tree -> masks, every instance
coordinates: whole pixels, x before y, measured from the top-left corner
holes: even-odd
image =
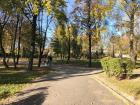
[[[119,43],[119,36],[117,36],[113,35],[110,39],[111,45],[112,43],[112,52],[111,56],[114,57],[115,57],[115,48]]]
[[[69,63],[71,56],[71,36],[70,29],[70,25],[66,24],[67,25],[66,30],[66,32],[68,40],[68,55],[67,62]]]
[[[41,1],[36,0],[32,1],[33,0],[29,0],[28,5],[27,3],[29,10],[32,10],[30,14],[32,13],[33,18],[32,21],[32,34],[31,47],[32,45],[31,50],[29,62],[28,70],[32,70],[33,62],[34,54],[35,50],[35,46],[36,32],[36,25],[37,17],[40,11],[40,7],[46,7],[48,13],[54,13],[55,17],[59,20],[60,20],[60,16],[62,16],[62,12],[58,9],[63,8],[64,4],[65,6],[65,1],[63,0],[56,1],[50,0],[45,1],[39,0]]]
[[[83,30],[86,31],[86,35],[88,36],[88,40],[89,46],[88,51],[89,49],[88,53],[89,52],[88,56],[89,60],[89,67],[91,67],[92,54],[91,50],[92,44],[92,40],[93,30],[98,29],[101,27],[101,21],[104,16],[105,18],[105,14],[110,10],[111,10],[113,3],[113,2],[109,0],[107,3],[109,4],[107,6],[106,3],[102,3],[102,1],[98,0],[77,0],[76,2],[78,5],[75,9],[73,13],[76,15],[74,16],[76,21],[81,25]]]
[[[17,36],[18,29],[19,19],[20,18],[18,14],[17,13],[16,19],[16,23],[15,28],[14,39],[13,37],[14,41],[13,39],[12,53],[14,65],[14,68],[16,68],[16,61],[15,48]]]
[[[67,50],[68,48],[67,43],[68,45],[66,35],[65,25],[63,24],[58,24],[58,26],[57,26],[54,34],[55,34],[53,39],[52,44],[53,49],[56,54],[60,54],[61,58],[61,60],[63,60],[65,55],[67,54]]]
[[[41,63],[41,61],[45,48],[47,37],[47,33],[51,23],[52,23],[52,16],[48,14],[47,15],[46,19],[47,17],[46,22],[46,27],[44,28],[46,28],[43,32],[43,27],[42,29],[43,25],[42,27],[43,23],[42,25],[43,19],[43,12],[44,14],[43,9],[41,13],[40,16],[41,14],[41,19],[39,29],[40,32],[38,32],[44,36],[42,36],[43,38],[44,39],[40,40],[39,49],[39,56],[38,63],[38,67],[40,67]],[[45,10],[45,12],[46,12],[46,11]],[[44,33],[44,31],[45,31],[45,32]],[[40,36],[41,36],[41,35],[40,34]]]
[[[19,63],[19,59],[21,52],[20,54],[21,50],[21,39],[22,35],[21,37],[22,32],[22,28],[23,20],[23,16],[20,16],[19,23],[18,31],[19,29],[18,36],[18,48],[17,55],[17,59],[16,63],[18,64]]]
[[[0,14],[1,14],[0,17],[1,15],[0,26],[0,48],[2,53],[3,59],[3,63],[6,68],[8,68],[8,66],[6,62],[6,55],[5,50],[3,46],[3,38],[5,25],[6,25],[9,19],[9,18],[8,14],[2,11]]]
[[[76,58],[80,57],[81,54],[80,50],[81,52],[82,47],[81,43],[81,39],[79,38],[81,38],[78,34],[78,26],[75,24],[71,24],[70,30],[71,38],[71,44],[72,48],[71,46],[72,50],[72,54],[74,58]]]
[[[140,8],[140,4],[139,0],[119,0],[121,4],[121,11],[122,9],[128,18],[129,19],[122,23],[122,25],[127,28],[128,28],[129,38],[130,52],[130,56],[131,60],[134,64],[135,66],[136,60],[137,59],[135,59],[137,55],[136,52],[136,45],[135,32],[134,32],[136,25],[137,27],[136,20],[139,16],[140,14],[139,12]]]

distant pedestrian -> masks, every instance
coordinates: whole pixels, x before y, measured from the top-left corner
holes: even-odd
[[[97,60],[99,57],[98,51],[95,52],[96,58]]]
[[[50,55],[49,54],[48,59],[47,65],[51,67],[52,63],[52,56]]]
[[[44,66],[47,66],[46,57],[47,56],[43,55],[42,62]]]

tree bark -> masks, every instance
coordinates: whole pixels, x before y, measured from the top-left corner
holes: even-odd
[[[21,26],[19,27],[19,31],[18,44],[18,51],[16,64],[19,64],[20,50],[22,48],[20,47],[21,39]]]
[[[19,29],[18,42],[18,48],[17,59],[16,63],[19,64],[19,59],[21,56],[21,51],[20,53],[21,49],[21,45],[19,44],[21,44],[21,40],[22,28],[23,17],[20,17],[20,24]]]
[[[67,62],[69,63],[71,55],[71,40],[70,36],[69,25],[68,27],[68,55]]]
[[[41,65],[41,62],[43,53],[42,48],[42,44],[39,49],[39,53],[38,62],[38,67],[42,66]]]
[[[134,65],[136,64],[136,58],[135,60],[136,56],[136,50],[135,41],[134,28],[134,18],[135,18],[133,13],[132,11],[130,18],[130,58]]]
[[[35,50],[35,46],[36,32],[36,27],[37,15],[34,15],[33,17],[32,28],[32,32],[31,45],[31,49],[29,58],[28,71],[32,71],[33,69],[33,63]]]
[[[89,67],[91,67],[92,63],[92,58],[91,45],[91,32],[89,35]]]
[[[89,59],[89,63],[88,66],[91,67],[92,65],[92,58],[91,45],[91,34],[92,36],[91,29],[91,0],[88,0],[87,3],[88,11],[87,15],[88,13],[88,20],[87,24],[88,28],[87,26],[87,31],[89,39],[89,57],[88,55]]]
[[[19,15],[17,15],[17,19],[15,31],[14,38],[13,45],[12,49],[13,47],[12,52],[12,54],[14,66],[15,69],[16,67],[16,61],[15,48],[16,41],[18,28],[19,20]]]
[[[112,49],[112,56],[114,59],[115,55],[115,46],[113,42]]]
[[[40,67],[41,64],[41,60],[42,60],[43,54],[45,49],[45,45],[46,45],[46,39],[47,39],[47,31],[48,31],[49,25],[51,23],[51,20],[49,21],[49,16],[47,16],[47,22],[46,22],[47,24],[46,25],[45,35],[43,39],[43,42],[42,45],[40,46],[40,54],[39,54],[39,59],[38,59],[38,67]],[[43,21],[41,21],[41,31],[42,31],[42,27],[43,26],[42,23],[43,23]],[[43,11],[42,12],[41,18],[43,18]],[[50,19],[51,19],[51,18]]]
[[[6,61],[6,55],[2,42],[3,29],[3,28],[0,27],[0,46],[3,58],[3,66],[4,64],[5,68],[8,68],[9,67]]]
[[[46,29],[45,35],[43,41],[43,45],[40,46],[40,52],[39,56],[38,67],[40,67],[42,58],[45,48],[47,36],[47,31]]]

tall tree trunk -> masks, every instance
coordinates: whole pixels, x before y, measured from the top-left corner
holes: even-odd
[[[42,48],[42,44],[39,49],[39,53],[38,62],[38,67],[42,66],[41,65],[41,62],[43,53]]]
[[[45,34],[43,41],[43,45],[40,46],[40,52],[39,56],[38,67],[40,67],[42,58],[45,48],[47,36],[47,28]]]
[[[15,48],[17,36],[18,27],[19,21],[19,15],[17,15],[17,21],[15,31],[14,38],[13,45],[12,49],[13,47],[12,52],[12,54],[14,66],[15,69],[16,67],[16,61]]]
[[[20,46],[21,42],[21,36],[22,32],[20,31],[22,31],[22,27],[23,17],[20,17],[20,24],[19,29],[18,42],[18,48],[17,59],[16,63],[19,64],[19,59],[21,56],[21,51],[20,53],[21,49],[21,44]]]
[[[20,51],[21,47],[20,48],[21,40],[21,27],[20,25],[19,30],[18,43],[18,48],[17,59],[16,63],[19,64]]]
[[[45,48],[47,36],[47,28],[45,34],[43,41],[43,45],[40,46],[40,51],[39,58],[38,67],[40,67],[41,63],[41,61]]]
[[[3,58],[3,66],[4,64],[5,68],[8,68],[9,67],[6,61],[6,55],[2,42],[3,29],[0,27],[0,46]]]
[[[131,13],[130,20],[130,56],[131,60],[135,66],[136,62],[136,58],[135,60],[136,56],[136,52],[135,49],[136,51],[135,41],[134,28],[134,15],[135,14]]]
[[[89,0],[87,1],[88,13],[88,24],[87,22],[88,26],[87,29],[89,40],[89,57],[88,55],[89,59],[89,63],[88,66],[91,67],[92,62],[92,58],[91,45],[91,34],[92,36],[91,29],[91,0]]]
[[[71,40],[70,36],[69,25],[68,27],[68,55],[67,62],[69,63],[71,55]]]
[[[33,63],[35,50],[35,46],[36,32],[36,27],[37,15],[34,15],[33,17],[32,28],[32,32],[31,45],[31,49],[29,58],[28,71],[32,71],[33,67]]]
[[[89,34],[89,65],[87,66],[91,67],[92,62],[92,58],[91,45],[91,34]]]
[[[43,42],[40,43],[39,52],[38,62],[38,66],[39,68],[41,66],[41,62],[44,50],[46,39],[46,32],[45,35],[43,39]],[[41,24],[39,20],[39,26],[40,24],[39,28],[40,26],[39,31],[40,36],[41,35],[43,31],[42,27],[43,19],[43,9],[41,12],[41,18],[40,17],[39,15],[39,19],[41,19],[41,20]],[[45,41],[45,42],[44,43],[44,41]]]

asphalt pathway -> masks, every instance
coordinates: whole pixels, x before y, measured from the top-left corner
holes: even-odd
[[[10,105],[125,105],[122,100],[121,100],[116,97],[109,91],[101,85],[95,80],[90,78],[93,75],[100,72],[101,71],[96,69],[90,68],[78,67],[62,65],[56,65],[58,66],[53,66],[53,69],[55,69],[55,71],[53,71],[48,75],[38,79],[34,81],[33,82],[32,86],[31,86],[27,88],[21,92],[15,97],[11,100],[9,102],[11,101]]]

